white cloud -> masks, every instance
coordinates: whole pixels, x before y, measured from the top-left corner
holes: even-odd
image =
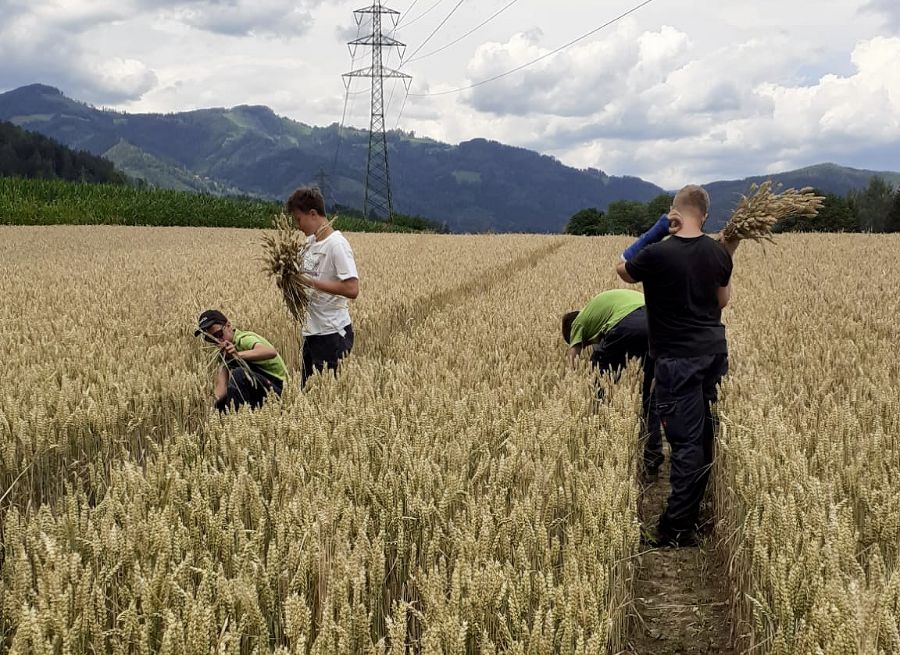
[[[79,39],[80,32],[99,22],[120,20],[124,14],[112,3],[66,3],[59,1],[40,5],[32,5],[21,2],[10,3],[3,22],[0,26],[0,59],[9,70],[5,81],[10,87],[39,81],[64,87],[72,94],[91,102],[114,104],[140,96],[156,84],[156,74],[138,59],[104,54],[84,46]]]
[[[893,30],[900,31],[900,3],[896,0],[871,0],[862,8],[866,11],[869,11],[881,14],[887,23]]]
[[[270,35],[289,37],[303,35],[313,24],[312,9],[324,0],[185,0],[181,2],[170,2],[173,6],[173,15],[186,24],[201,30],[233,36]]]
[[[861,43],[854,49],[851,59],[856,71],[848,76],[825,75],[815,84],[807,86],[762,82],[750,86],[748,103],[754,110],[716,122],[709,122],[699,133],[678,138],[638,139],[636,143],[617,140],[611,143],[596,141],[575,148],[575,158],[586,164],[598,157],[614,161],[620,166],[654,178],[672,187],[689,180],[699,181],[727,176],[743,176],[750,170],[768,172],[828,160],[860,164],[859,155],[871,151],[873,159],[888,151],[900,152],[900,69],[895,65],[900,59],[900,38],[877,37]]]
[[[621,98],[641,91],[664,80],[667,74],[684,62],[691,45],[687,35],[665,25],[657,31],[641,33],[634,21],[625,21],[607,38],[574,47],[513,75],[473,90],[469,96],[469,102],[474,109],[495,114],[581,116],[594,114],[598,108],[608,107],[613,112]],[[487,43],[480,46],[469,63],[467,73],[472,81],[488,79],[548,54],[550,50],[540,46],[541,32],[533,31],[514,35],[507,43]]]
[[[409,97],[399,127],[451,142],[480,137],[543,150],[572,165],[598,167],[612,174],[635,174],[667,186],[728,176],[737,177],[779,167],[810,164],[829,159],[858,166],[898,168],[896,45],[888,29],[900,29],[900,0],[757,0],[723,0],[697,13],[694,0],[670,0],[647,7],[629,19],[527,69],[464,93],[429,98]],[[351,69],[345,42],[357,34],[352,12],[365,2],[351,0],[0,0],[0,90],[34,82],[51,83],[77,99],[133,111],[179,111],[201,107],[261,103],[300,121],[324,126],[340,120],[343,107],[342,73]],[[497,20],[447,50],[404,69],[415,76],[413,93],[455,88],[498,74],[538,57],[632,5],[629,0],[568,0],[551,9],[545,0],[523,0]],[[506,0],[465,3],[425,49],[446,45],[505,4]],[[441,6],[397,35],[414,50],[450,10]],[[347,123],[367,127],[368,97],[364,94],[351,98]],[[403,99],[399,86],[386,121],[393,128]],[[398,10],[405,10],[413,0],[392,0]],[[353,90],[364,90],[365,81],[356,81]]]

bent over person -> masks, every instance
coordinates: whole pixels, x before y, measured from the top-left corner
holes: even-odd
[[[702,228],[709,212],[709,196],[701,186],[684,187],[676,196],[671,211],[624,253],[617,267],[618,275],[627,282],[642,282],[647,302],[650,353],[655,361],[655,400],[671,449],[671,493],[654,535],[645,535],[645,542],[653,546],[696,546],[696,532],[700,506],[710,475],[713,460],[716,426],[711,406],[717,399],[717,386],[728,369],[728,348],[720,313],[729,301],[731,292],[732,254],[736,244],[722,243],[704,234]],[[660,242],[671,231],[673,236]]]
[[[259,407],[270,393],[281,394],[287,375],[286,364],[269,341],[253,332],[235,329],[227,317],[219,310],[206,310],[199,316],[198,325],[194,332],[195,336],[203,335],[204,339],[220,349],[224,362],[217,371],[214,385],[215,407],[221,412],[227,411],[229,407],[237,408],[246,404],[253,408]]]
[[[333,229],[326,216],[324,200],[319,188],[307,187],[296,190],[286,202],[286,211],[293,217],[296,224],[307,236],[308,245],[303,264],[306,284],[311,289],[303,331],[303,355],[302,386],[315,371],[327,369],[336,372],[340,361],[351,352],[354,341],[354,333],[349,310],[349,300],[356,299],[359,293],[359,277],[352,248],[341,232]]]
[[[648,352],[648,334],[644,296],[639,292],[627,289],[617,289],[603,292],[592,298],[582,310],[565,314],[562,319],[562,335],[568,346],[568,361],[573,368],[578,356],[585,347],[592,346],[591,363],[601,374],[610,372],[618,376],[630,358],[640,360],[643,370],[642,397],[642,432],[646,439],[643,457],[643,475],[647,481],[655,479],[663,460],[660,423],[652,399],[652,385],[654,377],[654,363]]]

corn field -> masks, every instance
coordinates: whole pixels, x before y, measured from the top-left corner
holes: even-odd
[[[269,337],[296,371],[300,343],[277,290],[262,270],[260,243],[241,230],[104,227],[0,227],[0,313],[6,373],[0,397],[0,653],[618,653],[625,646],[638,553],[638,372],[631,369],[598,405],[587,370],[566,371],[558,316],[617,283],[612,266],[628,239],[524,236],[350,235],[362,277],[360,298],[352,308],[358,343],[339,377],[316,376],[302,394],[295,379],[279,402],[221,417],[212,412],[206,353],[191,331],[200,310],[220,307],[237,326]],[[888,236],[780,236],[777,246],[744,246],[736,256],[734,301],[724,314],[730,335],[732,371],[722,390],[722,429],[710,497],[716,518],[715,545],[730,592],[735,641],[752,653],[900,653],[900,402],[896,397],[900,375],[896,252],[900,241]]]
[[[99,225],[268,228],[274,216],[282,210],[281,203],[249,197],[232,197],[122,184],[83,183],[54,180],[0,177],[0,224],[17,225]],[[351,216],[339,216],[335,224],[337,229],[365,232],[415,232],[430,228],[414,217],[397,216],[393,224]]]

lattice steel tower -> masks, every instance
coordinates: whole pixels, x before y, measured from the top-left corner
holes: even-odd
[[[380,217],[390,221],[393,216],[393,209],[384,110],[384,79],[402,79],[408,90],[412,77],[399,71],[385,67],[383,63],[385,49],[396,47],[402,54],[406,45],[383,33],[383,17],[387,15],[396,29],[399,13],[384,6],[380,0],[375,0],[372,5],[353,12],[358,26],[366,15],[371,15],[372,33],[349,42],[351,53],[355,59],[358,46],[372,47],[372,62],[370,67],[354,70],[343,75],[345,84],[348,88],[353,78],[371,78],[371,114],[364,212],[366,217]]]

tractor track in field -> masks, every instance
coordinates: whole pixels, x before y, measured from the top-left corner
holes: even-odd
[[[701,547],[648,549],[640,555],[633,588],[634,607],[626,653],[630,655],[735,655],[737,651],[732,647],[732,629],[729,609],[728,578],[719,563],[710,530],[701,530]],[[660,471],[659,481],[643,487],[639,502],[639,516],[643,525],[654,526],[665,506],[669,491],[668,462]],[[710,527],[713,521],[707,520],[703,526]],[[701,513],[701,523],[709,512]]]
[[[395,359],[395,336],[410,334],[432,315],[472,297],[480,295],[507,281],[517,273],[534,266],[546,258],[551,256],[565,245],[566,240],[555,238],[552,242],[527,253],[495,269],[488,269],[463,283],[454,287],[436,292],[425,297],[402,302],[390,310],[382,319],[360,328],[366,333],[365,341],[360,341],[360,353],[377,354],[384,358]]]

